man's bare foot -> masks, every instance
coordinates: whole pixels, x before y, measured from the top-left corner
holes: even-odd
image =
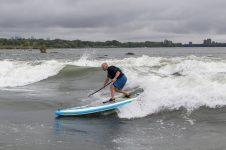
[[[130,94],[127,94],[123,97],[128,98],[132,97],[131,96]]]
[[[115,102],[115,98],[111,98],[107,101],[106,101],[102,103],[108,103]]]

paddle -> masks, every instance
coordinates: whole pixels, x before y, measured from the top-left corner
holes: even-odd
[[[98,90],[94,92],[87,96],[89,97],[94,94],[105,88],[107,86],[112,83],[112,81],[110,82]]]

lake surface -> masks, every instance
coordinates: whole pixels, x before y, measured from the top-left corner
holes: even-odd
[[[131,49],[125,48],[111,48],[107,49],[50,49],[47,54],[42,54],[37,50],[0,50],[0,149],[9,150],[28,150],[33,149],[64,150],[98,150],[102,149],[121,150],[226,150],[226,144],[226,48],[135,48]],[[103,62],[120,67],[129,79],[125,89],[131,89],[138,86],[144,89],[138,100],[113,112],[84,117],[75,117],[59,118],[54,115],[54,111],[58,109],[98,103],[109,98],[109,87],[88,98],[89,94],[100,88],[103,84],[106,74],[100,67]],[[128,52],[135,55],[127,55]]]

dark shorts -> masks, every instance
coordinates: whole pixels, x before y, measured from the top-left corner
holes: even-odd
[[[124,74],[122,77],[116,80],[113,84],[116,88],[120,90],[123,89],[123,88],[127,81],[127,78]]]

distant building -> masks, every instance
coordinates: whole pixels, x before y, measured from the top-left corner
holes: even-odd
[[[168,40],[164,40],[164,42],[163,42],[165,46],[172,46],[173,44],[173,42]]]
[[[189,42],[190,47],[193,43],[191,42]]]
[[[204,45],[211,45],[212,44],[211,40],[212,41],[210,38],[209,39],[205,39],[203,42]]]

